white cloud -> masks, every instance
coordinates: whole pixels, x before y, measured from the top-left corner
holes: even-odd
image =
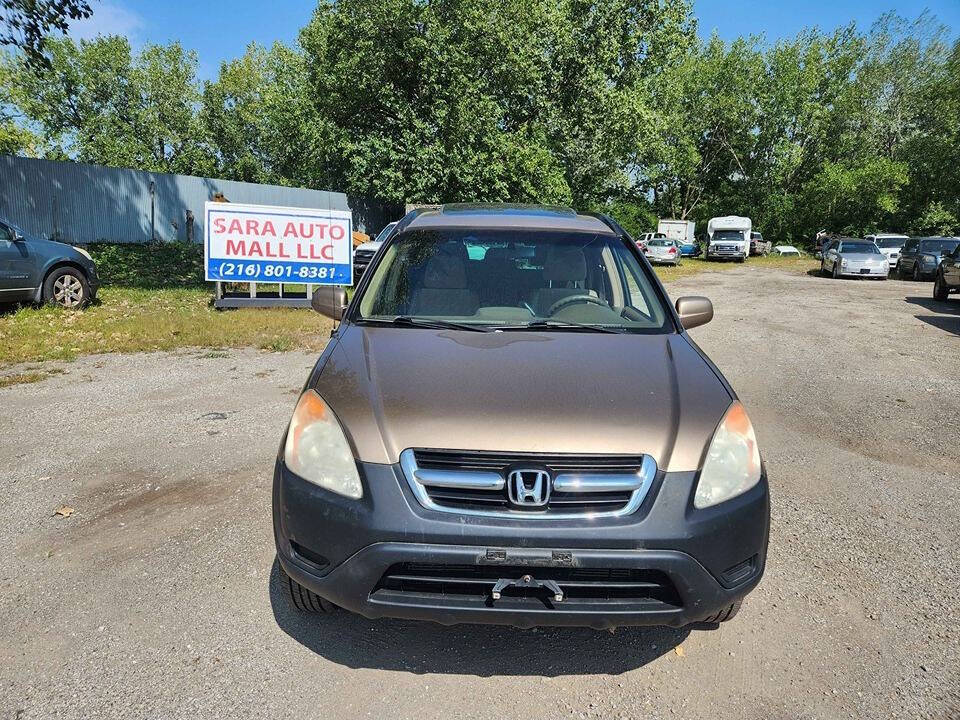
[[[70,27],[68,35],[77,40],[84,39],[88,40],[100,35],[123,35],[132,41],[136,41],[138,33],[144,25],[143,19],[136,13],[116,2],[105,0],[101,2],[90,3],[94,14],[89,18],[74,22]]]

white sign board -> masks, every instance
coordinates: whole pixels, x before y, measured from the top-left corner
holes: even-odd
[[[267,282],[352,285],[352,217],[350,211],[278,207],[229,203],[207,202],[205,206],[205,276],[208,281]]]

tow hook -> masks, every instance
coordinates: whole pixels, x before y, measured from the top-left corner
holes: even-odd
[[[491,595],[493,600],[499,600],[504,589],[511,587],[532,589],[541,588],[545,589],[553,595],[554,602],[562,602],[564,598],[564,594],[562,590],[556,582],[552,580],[539,580],[528,574],[518,579],[510,579],[502,578],[497,581],[492,590]]]

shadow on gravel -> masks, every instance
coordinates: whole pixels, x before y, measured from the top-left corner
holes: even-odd
[[[417,674],[465,674],[487,677],[500,675],[556,677],[566,675],[599,674],[620,674],[640,667],[671,651],[689,635],[691,629],[653,628],[618,628],[614,633],[584,628],[538,628],[529,630],[491,625],[468,625],[444,626],[435,623],[386,619],[372,620],[342,610],[328,615],[302,613],[293,607],[275,558],[269,581],[270,601],[277,624],[289,636],[318,655],[346,667],[405,671]]]
[[[937,301],[930,297],[916,296],[907,296],[904,300],[908,303],[926,308],[928,310],[944,315],[960,315],[960,296],[952,296],[948,301]]]
[[[904,298],[907,303],[920,306],[938,314],[935,315],[915,315],[916,318],[932,326],[960,337],[960,303],[956,300],[939,301],[926,297],[914,296]]]

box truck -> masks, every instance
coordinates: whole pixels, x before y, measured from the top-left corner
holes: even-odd
[[[695,239],[695,222],[686,220],[668,219],[661,219],[658,223],[658,232],[663,233],[666,237],[675,241],[680,249],[681,255],[686,257],[695,256],[699,251]]]
[[[752,225],[751,218],[736,216],[713,217],[708,223],[706,259],[734,259],[741,263],[749,255]]]

